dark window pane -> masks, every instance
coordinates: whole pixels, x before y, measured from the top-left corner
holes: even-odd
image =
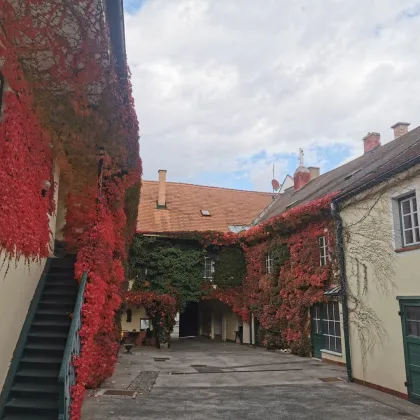
[[[420,229],[418,228],[416,228],[415,231],[416,242],[420,242]]]
[[[341,337],[337,337],[337,349],[336,351],[340,353],[342,352],[342,348]]]
[[[401,202],[402,211],[403,215],[411,213],[410,212],[410,201],[408,200],[406,201]]]
[[[413,211],[417,211],[417,202],[415,196],[412,200]]]
[[[407,320],[411,320],[420,321],[420,307],[418,306],[406,306],[405,308],[406,316]]]
[[[404,216],[404,228],[407,229],[412,228],[412,222],[411,215],[406,215],[408,216]]]
[[[404,236],[405,234],[405,243],[408,244],[412,244],[414,241],[413,235],[413,231],[411,230],[407,230],[409,231],[405,231]]]
[[[417,227],[419,226],[418,218],[418,214],[416,213],[414,213],[414,226]]]

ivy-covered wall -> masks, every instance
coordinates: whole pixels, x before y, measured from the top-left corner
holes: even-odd
[[[203,297],[207,296],[214,290],[212,285],[216,285],[218,290],[223,290],[241,285],[246,271],[246,266],[243,251],[239,245],[233,245],[224,247],[205,243],[203,234],[201,240],[195,235],[190,239],[180,239],[175,237],[167,238],[145,236],[138,234],[134,238],[129,255],[129,268],[130,278],[134,280],[133,291],[152,291],[162,294],[168,294],[176,297],[180,311],[184,308],[187,302],[198,301]],[[206,256],[211,258],[214,262],[215,269],[213,281],[204,278],[204,260]]]

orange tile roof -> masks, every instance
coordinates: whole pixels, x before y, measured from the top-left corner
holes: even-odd
[[[199,231],[214,230],[228,232],[228,225],[249,225],[256,217],[272,200],[272,194],[268,193],[256,192],[187,184],[166,182],[166,209],[157,209],[158,187],[158,181],[142,181],[137,228],[139,232],[159,233],[160,232]],[[208,210],[212,216],[208,217],[201,215],[201,210]]]

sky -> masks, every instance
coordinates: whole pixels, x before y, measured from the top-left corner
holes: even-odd
[[[363,136],[372,131],[381,133],[382,145],[393,139],[392,125],[398,121],[409,121],[412,129],[420,125],[420,0],[293,0],[125,0],[125,22],[128,63],[131,69],[135,103],[140,125],[140,153],[143,160],[143,179],[157,180],[159,169],[167,169],[167,181],[192,183],[232,188],[267,191],[271,189],[272,169],[275,164],[275,177],[281,183],[287,174],[293,174],[298,165],[298,150],[304,148],[305,166],[319,166],[323,173],[363,153]]]

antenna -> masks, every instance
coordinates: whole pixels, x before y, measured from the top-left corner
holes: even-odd
[[[300,166],[303,167],[304,165],[304,152],[302,148],[299,148],[299,154]]]

